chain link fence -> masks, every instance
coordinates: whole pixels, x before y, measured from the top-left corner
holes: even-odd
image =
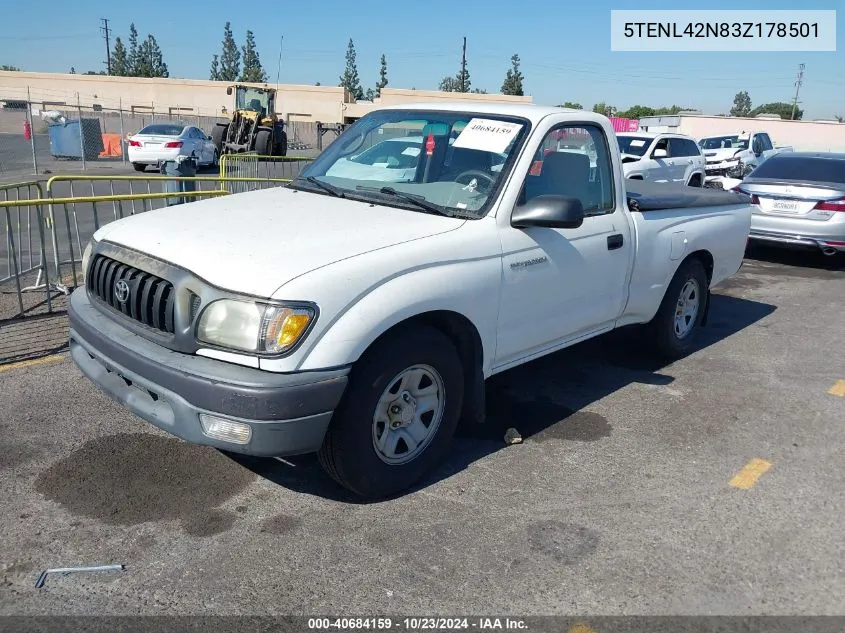
[[[166,122],[195,126],[210,134],[216,124],[229,121],[225,116],[170,108],[163,112],[154,111],[150,108],[113,109],[97,107],[54,106],[14,99],[3,100],[0,95],[0,178],[7,182],[17,179],[23,180],[35,175],[82,172],[86,170],[108,168],[128,168],[127,149],[129,137],[151,123]],[[288,155],[312,157],[319,153],[319,148],[331,142],[336,135],[332,134],[323,139],[317,122],[287,121]]]

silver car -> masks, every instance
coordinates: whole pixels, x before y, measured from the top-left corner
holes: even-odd
[[[791,247],[819,249],[826,255],[834,255],[845,250],[845,153],[789,152],[772,156],[747,176],[735,189],[752,196],[753,212],[749,238],[756,241]]]

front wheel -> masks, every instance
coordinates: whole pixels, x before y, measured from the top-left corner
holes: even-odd
[[[656,315],[647,327],[650,334],[650,339],[659,355],[669,359],[680,358],[691,352],[695,345],[708,298],[708,283],[706,271],[701,261],[695,258],[686,261],[681,265],[670,283]]]
[[[393,495],[409,488],[434,469],[451,445],[463,402],[463,367],[453,343],[438,330],[428,327],[416,327],[406,329],[378,342],[361,358],[353,369],[347,391],[333,418],[318,456],[321,466],[339,484],[363,497],[381,498]]]

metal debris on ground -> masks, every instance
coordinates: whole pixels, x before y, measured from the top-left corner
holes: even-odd
[[[519,432],[514,428],[507,428],[504,438],[505,443],[509,445],[517,444],[522,443],[523,439]]]
[[[64,574],[80,572],[95,572],[118,571],[125,571],[126,567],[124,564],[116,564],[112,565],[88,566],[46,569],[40,575],[35,584],[35,588],[42,588],[48,575],[58,573]]]

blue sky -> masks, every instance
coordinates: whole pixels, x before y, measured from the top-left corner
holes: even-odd
[[[806,64],[800,100],[807,119],[845,115],[845,0],[802,1],[800,9],[837,9],[837,52],[791,53],[652,53],[610,52],[610,9],[675,9],[690,6],[678,2],[618,0],[612,3],[596,0],[588,3],[527,0],[476,0],[464,3],[447,0],[405,1],[363,0],[358,4],[328,0],[321,2],[271,2],[253,18],[244,18],[246,4],[220,0],[162,5],[91,0],[69,4],[64,0],[39,0],[36,8],[25,2],[6,2],[0,27],[0,64],[11,64],[32,71],[65,72],[73,65],[78,72],[101,68],[105,53],[99,18],[109,18],[115,36],[127,37],[129,23],[134,21],[142,37],[152,32],[162,48],[172,76],[207,79],[212,54],[219,52],[224,22],[229,20],[240,45],[248,28],[254,31],[263,65],[273,81],[277,75],[280,39],[284,36],[280,82],[336,85],[343,70],[346,45],[350,36],[356,44],[359,71],[365,88],[376,83],[380,54],[386,54],[391,87],[435,89],[443,75],[454,75],[459,69],[462,37],[468,37],[467,56],[472,86],[498,92],[513,52],[521,55],[526,91],[537,103],[556,104],[570,99],[589,107],[602,100],[622,109],[634,104],[657,106],[677,104],[715,114],[728,111],[737,90],[748,89],[754,106],[773,101],[791,101],[799,63]],[[791,9],[799,5],[783,0],[728,2],[712,0],[696,9]]]

